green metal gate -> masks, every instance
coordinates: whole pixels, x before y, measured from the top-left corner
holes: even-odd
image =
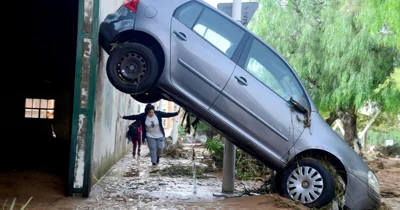
[[[90,190],[91,159],[92,157],[92,143],[94,119],[94,107],[96,84],[96,75],[99,52],[98,46],[99,4],[99,0],[79,0],[78,21],[78,28],[77,39],[75,84],[74,91],[71,140],[70,161],[68,183],[68,196],[72,196],[76,194],[80,194],[84,197],[88,197]]]

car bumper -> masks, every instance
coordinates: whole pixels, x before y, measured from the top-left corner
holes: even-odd
[[[115,42],[120,34],[125,31],[133,30],[136,18],[136,14],[124,6],[121,6],[116,12],[111,14],[107,15],[104,21],[100,24],[99,33],[99,43],[102,48],[108,53],[112,50],[113,42]]]
[[[380,195],[378,194],[373,190],[368,187],[368,184],[365,183],[355,176],[355,175],[348,173],[348,180],[346,188],[345,202],[345,206],[350,209],[355,210],[379,209],[381,202]]]

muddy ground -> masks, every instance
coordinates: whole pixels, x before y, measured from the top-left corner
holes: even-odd
[[[388,158],[386,159],[382,158],[378,158],[370,161],[366,161],[369,166],[375,173],[380,183],[382,201],[394,209],[400,209],[400,158]]]
[[[193,177],[174,177],[162,176],[160,170],[171,165],[192,165],[191,161],[187,159],[171,159],[167,158],[161,159],[159,166],[155,167],[150,166],[149,157],[146,156],[147,148],[143,147],[143,157],[134,158],[129,154],[112,167],[107,175],[101,179],[99,183],[95,185],[89,199],[75,198],[67,198],[63,196],[61,179],[53,175],[37,172],[12,172],[0,174],[0,205],[5,204],[3,209],[8,209],[14,197],[18,198],[14,209],[20,209],[32,195],[33,199],[26,209],[58,209],[63,210],[82,209],[161,209],[255,209],[306,209],[277,195],[255,196],[226,199],[212,195],[221,191],[222,177],[220,173],[213,173],[207,174],[206,178],[197,179],[196,186],[196,194],[194,194]],[[398,159],[377,159],[369,163],[376,173],[381,184],[382,197],[384,201],[396,209],[400,209],[400,168]],[[243,183],[248,187],[257,187],[256,183],[249,181]],[[238,180],[236,184],[238,192],[242,189]]]

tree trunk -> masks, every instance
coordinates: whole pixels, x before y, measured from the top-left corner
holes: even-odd
[[[326,119],[325,118],[326,123],[330,126],[332,126],[332,124],[337,120],[335,119],[339,119],[338,118],[337,114],[335,114],[331,112],[330,115],[330,117]]]
[[[362,156],[361,150],[362,146],[358,138],[357,131],[357,119],[354,105],[346,112],[345,112],[341,109],[337,111],[337,114],[344,126],[345,133],[344,135],[344,139],[358,154]]]

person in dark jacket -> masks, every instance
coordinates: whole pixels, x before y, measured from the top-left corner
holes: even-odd
[[[162,122],[162,118],[167,118],[174,117],[178,115],[180,111],[180,108],[177,112],[169,113],[159,111],[155,111],[154,105],[147,104],[145,108],[145,112],[137,115],[124,116],[120,116],[120,118],[128,120],[140,120],[142,127],[142,140],[147,140],[150,152],[150,156],[151,160],[153,166],[158,164],[160,159],[160,155],[164,148],[164,143],[165,133],[164,128]]]
[[[127,139],[132,142],[133,146],[133,150],[132,154],[134,158],[136,155],[136,153],[139,157],[141,152],[142,134],[142,129],[141,122],[139,121],[134,121],[131,125],[131,126],[136,123],[137,127],[138,134],[136,135],[134,135],[128,131],[126,135]],[[137,154],[136,152],[137,150]]]

